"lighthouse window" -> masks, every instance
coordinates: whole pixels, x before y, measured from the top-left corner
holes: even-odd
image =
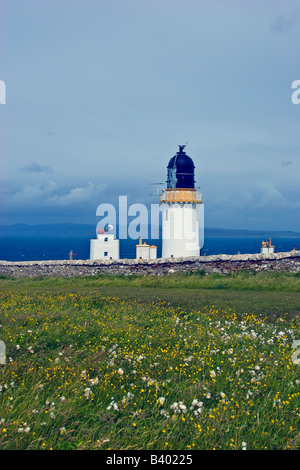
[[[104,240],[106,243],[108,241],[108,237],[105,237]]]
[[[108,252],[106,250],[104,253],[104,256],[108,256]]]
[[[168,219],[168,210],[166,210],[165,220],[167,221]]]

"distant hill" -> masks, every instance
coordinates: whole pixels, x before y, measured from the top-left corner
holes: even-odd
[[[90,239],[95,237],[96,226],[88,224],[57,223],[55,224],[46,224],[32,225],[24,224],[0,225],[0,237],[16,237],[18,236],[35,238],[50,238],[54,237],[59,238],[86,238]],[[205,237],[209,238],[212,237],[220,238],[229,237],[245,238],[254,237],[262,237],[262,239],[273,238],[300,238],[300,233],[291,231],[244,230],[232,229],[210,228],[205,228]]]

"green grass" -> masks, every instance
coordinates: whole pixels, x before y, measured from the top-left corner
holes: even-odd
[[[149,449],[154,450],[241,449],[246,442],[247,449],[300,449],[299,419],[300,411],[299,366],[293,360],[293,341],[300,339],[299,304],[300,277],[296,274],[264,273],[254,275],[250,273],[223,276],[200,273],[154,277],[130,276],[101,276],[77,278],[15,279],[5,276],[0,279],[0,338],[6,345],[6,364],[0,366],[0,449]]]
[[[272,316],[285,314],[294,315],[300,312],[299,303],[300,278],[299,274],[274,272],[262,273],[241,272],[225,276],[217,274],[206,275],[201,272],[180,275],[176,274],[156,277],[152,276],[140,276],[136,275],[126,276],[105,275],[81,277],[61,278],[51,278],[15,279],[8,277],[0,281],[1,288],[17,292],[75,292],[87,291],[92,295],[101,293],[107,296],[117,296],[123,299],[133,299],[138,298],[146,302],[159,298],[183,308],[192,309],[216,307],[221,310],[224,306],[234,309],[238,313],[250,312],[257,314],[264,313]]]
[[[79,288],[120,287],[135,287],[139,288],[144,287],[151,288],[175,289],[179,287],[182,289],[220,289],[278,291],[299,292],[300,280],[300,273],[262,272],[241,271],[225,275],[221,274],[207,274],[203,271],[182,274],[175,274],[160,276],[126,275],[108,275],[102,274],[95,276],[76,277],[64,278],[50,278],[38,277],[30,279],[26,278],[15,279],[11,276],[5,275],[0,276],[3,286],[7,286],[21,288],[24,284],[27,289],[36,287],[38,282],[39,288],[52,288],[59,289],[60,285],[63,289],[68,288],[73,288],[79,285]]]

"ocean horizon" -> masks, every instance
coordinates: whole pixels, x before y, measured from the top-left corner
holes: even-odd
[[[19,235],[14,237],[2,236],[0,240],[0,260],[9,261],[66,260],[70,258],[70,252],[73,251],[73,259],[82,260],[90,259],[90,239],[82,236],[52,237],[32,237]],[[229,255],[250,253],[260,253],[263,237],[211,237],[207,236],[204,241],[204,245],[201,251],[201,255],[207,256],[221,254],[227,254]],[[286,252],[295,249],[300,251],[300,238],[296,237],[277,237],[272,239],[272,243],[275,247],[275,252]],[[136,245],[139,240],[125,239],[120,241],[120,259],[134,259],[136,256]],[[157,245],[157,257],[161,258],[161,240],[144,239],[147,243]]]

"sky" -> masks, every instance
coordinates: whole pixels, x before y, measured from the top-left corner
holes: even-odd
[[[300,78],[300,0],[225,0],[19,0],[0,0],[0,80],[5,83],[5,104],[0,103],[0,224],[95,223],[97,206],[108,202],[117,207],[120,196],[128,196],[128,204],[159,204],[156,182],[162,190],[166,186],[166,165],[181,145],[186,144],[185,152],[193,159],[196,169],[196,185],[201,192],[205,210],[205,226],[233,229],[284,230],[300,231],[300,105],[292,102],[292,83]]]

